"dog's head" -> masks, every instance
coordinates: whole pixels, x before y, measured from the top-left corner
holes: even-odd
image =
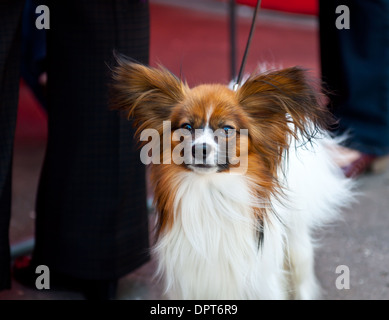
[[[309,139],[315,129],[325,127],[328,119],[328,111],[318,103],[316,92],[306,79],[306,71],[295,67],[257,75],[252,75],[235,92],[224,85],[216,84],[201,85],[191,88],[165,68],[152,68],[118,57],[118,65],[113,69],[112,108],[122,110],[128,117],[133,119],[137,137],[141,142],[142,147],[148,146],[143,155],[147,157],[154,152],[151,162],[165,164],[166,160],[184,170],[192,170],[198,173],[226,172],[234,168],[241,168],[246,163],[241,172],[247,172],[247,164],[253,159],[261,173],[268,177],[275,177],[276,169],[285,151],[289,148],[290,137]]]
[[[203,175],[233,173],[247,176],[253,188],[252,192],[265,203],[269,202],[272,195],[279,196],[281,188],[277,175],[279,166],[286,154],[292,139],[297,140],[309,141],[314,133],[326,127],[329,117],[327,109],[318,103],[316,91],[307,80],[305,71],[297,67],[259,74],[253,74],[235,91],[223,85],[217,84],[200,85],[192,88],[166,69],[149,67],[120,58],[118,64],[113,70],[113,81],[111,89],[111,107],[120,110],[130,118],[136,128],[136,136],[141,146],[141,159],[144,163],[160,164],[153,166],[152,179],[156,194],[156,204],[159,215],[159,231],[173,222],[174,195],[178,187],[177,173],[185,171]],[[257,209],[256,214],[261,221],[266,213],[266,209]]]

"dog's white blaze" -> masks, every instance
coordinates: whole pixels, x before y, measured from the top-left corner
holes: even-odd
[[[206,120],[206,127],[210,127],[209,126],[210,119],[214,110],[214,107],[211,105],[207,111]]]
[[[207,152],[206,164],[213,165],[217,165],[217,154],[218,146],[215,140],[214,132],[207,124],[204,129],[196,129],[195,132],[195,138],[193,142],[192,141],[192,146],[197,145],[201,146],[204,144],[208,145]],[[203,163],[202,152],[200,152],[200,154],[195,156],[197,159],[201,159],[199,163]],[[201,148],[197,149],[201,151]]]

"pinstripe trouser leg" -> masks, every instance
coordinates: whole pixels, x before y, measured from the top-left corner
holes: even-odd
[[[21,17],[24,1],[18,0],[10,0],[0,2],[0,19],[1,23],[0,32],[0,290],[5,289],[10,287],[10,262],[9,239],[9,225],[11,210],[11,195],[12,157],[15,127],[16,123],[18,97],[21,31]]]
[[[50,11],[50,28],[47,35],[48,95],[48,142],[40,181],[36,207],[36,249],[33,257],[37,264],[46,264],[51,270],[86,279],[102,279],[117,278],[130,272],[148,260],[148,231],[144,165],[140,162],[139,153],[134,143],[131,123],[108,108],[108,86],[110,74],[107,64],[111,63],[114,49],[144,63],[148,63],[149,37],[148,6],[146,1],[136,0],[125,1],[121,0],[76,0],[58,1],[46,1]]]

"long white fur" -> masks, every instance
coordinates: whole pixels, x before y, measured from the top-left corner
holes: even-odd
[[[297,142],[293,139],[288,153],[279,171],[284,197],[272,199],[271,203],[266,203],[252,195],[253,183],[246,175],[233,175],[226,173],[217,173],[185,172],[176,177],[179,185],[175,200],[175,221],[171,230],[161,235],[154,249],[158,263],[157,273],[165,280],[165,291],[171,299],[314,299],[319,297],[320,289],[314,270],[314,240],[312,234],[315,228],[320,227],[336,219],[341,208],[349,204],[352,198],[353,182],[345,177],[333,161],[330,153],[337,141],[326,135],[322,135],[311,143],[301,146],[301,141]],[[251,211],[256,207],[265,207],[268,211],[267,217],[261,228]],[[263,234],[262,244],[258,246],[258,227]]]

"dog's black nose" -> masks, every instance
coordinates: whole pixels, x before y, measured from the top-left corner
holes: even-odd
[[[205,160],[207,156],[207,149],[211,148],[210,147],[207,143],[203,143],[201,144],[196,144],[192,146],[192,154],[193,158],[200,160],[200,159]]]

